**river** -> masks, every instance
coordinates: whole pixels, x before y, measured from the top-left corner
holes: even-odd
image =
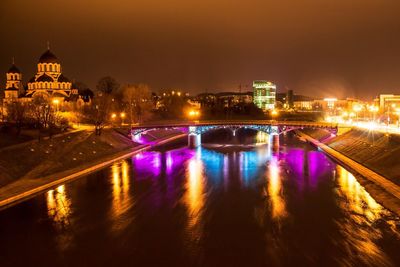
[[[282,137],[279,151],[272,151],[264,142],[268,138],[258,133],[256,145],[242,150],[236,146],[223,148],[210,146],[194,149],[181,146],[144,152],[70,183],[61,186],[0,212],[0,265],[5,266],[396,266],[400,266],[400,219],[374,200],[351,173],[332,161],[319,151],[290,134]]]

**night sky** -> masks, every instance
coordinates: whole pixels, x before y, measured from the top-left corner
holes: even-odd
[[[251,80],[264,79],[276,82],[281,93],[289,88],[300,94],[323,97],[356,97],[367,99],[384,92],[400,93],[400,0],[143,0],[0,0],[0,31],[1,41],[0,58],[1,84],[4,88],[5,74],[11,63],[11,58],[15,56],[16,63],[23,73],[25,82],[34,75],[38,58],[46,49],[48,40],[52,50],[61,61],[64,74],[71,79],[82,81],[93,88],[99,78],[106,75],[114,76],[120,83],[147,83],[155,90],[162,88],[181,88],[192,93],[237,90],[239,84],[248,84],[251,90]]]

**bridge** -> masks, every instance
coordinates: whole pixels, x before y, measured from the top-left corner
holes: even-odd
[[[228,120],[217,120],[213,121],[186,121],[182,122],[170,121],[171,122],[166,121],[157,123],[149,123],[132,126],[131,131],[132,140],[140,143],[141,135],[149,131],[160,129],[178,129],[183,132],[188,134],[188,145],[195,148],[201,144],[201,134],[212,130],[225,128],[232,130],[232,134],[235,135],[237,130],[241,128],[250,129],[267,133],[272,137],[272,141],[276,146],[279,142],[279,135],[296,129],[309,128],[319,128],[328,130],[335,134],[338,132],[338,124],[334,123],[322,122],[298,121],[287,121],[265,120],[236,120],[232,121]]]

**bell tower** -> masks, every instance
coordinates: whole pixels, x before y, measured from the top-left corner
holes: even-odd
[[[4,93],[5,91],[5,99],[13,99],[18,98],[19,94],[19,93],[22,89],[22,75],[20,71],[16,66],[13,57],[12,65],[6,74],[6,87]]]

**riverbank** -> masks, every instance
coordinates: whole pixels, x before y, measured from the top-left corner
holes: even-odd
[[[337,137],[333,137],[326,133],[325,130],[305,129],[296,132],[300,137],[318,147],[336,161],[340,163],[356,175],[359,181],[377,201],[383,204],[383,205],[397,214],[400,215],[400,185],[392,180],[395,180],[393,176],[384,176],[377,172],[362,161],[355,160],[355,159],[346,155],[351,149],[355,149],[352,155],[365,155],[362,153],[370,153],[370,155],[375,155],[369,146],[367,151],[361,150],[350,136],[364,136],[365,133],[360,133],[361,130],[353,130],[343,135]],[[393,164],[392,168],[398,168],[398,164]],[[390,154],[387,149],[385,153]],[[347,136],[350,140],[345,140]],[[390,161],[386,164],[392,164]],[[341,147],[337,145],[341,143]],[[371,136],[367,134],[366,137]],[[347,142],[348,146],[345,145]]]
[[[96,136],[93,132],[89,131],[75,132],[70,134],[47,140],[39,143],[30,143],[25,146],[7,150],[0,155],[0,169],[3,173],[0,177],[0,208],[15,203],[61,184],[104,167],[114,162],[130,156],[152,147],[152,145],[141,145],[133,142],[126,136],[120,132],[110,129],[105,129],[101,136]],[[185,134],[174,132],[155,133],[158,138],[153,145],[161,145],[176,140],[185,136]]]

